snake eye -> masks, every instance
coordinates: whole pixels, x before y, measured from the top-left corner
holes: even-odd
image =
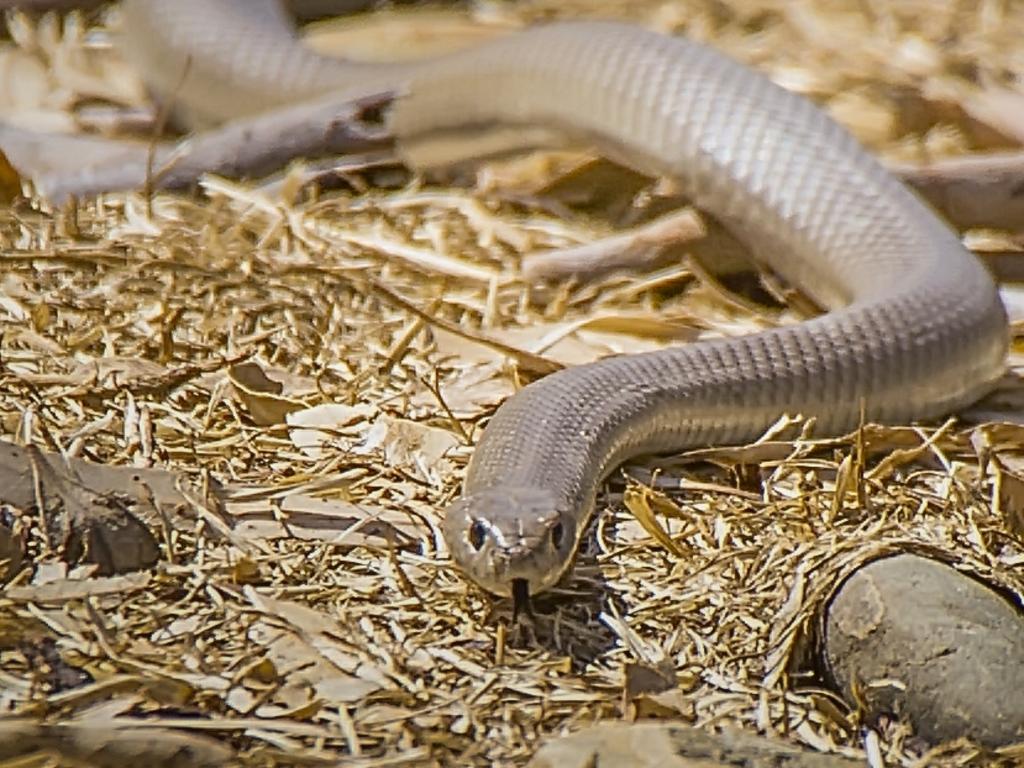
[[[557,549],[561,546],[564,535],[564,527],[562,523],[558,522],[551,528],[551,538],[553,546]]]
[[[471,525],[468,531],[468,540],[473,549],[478,551],[483,547],[487,532],[487,526],[482,520],[475,520]]]

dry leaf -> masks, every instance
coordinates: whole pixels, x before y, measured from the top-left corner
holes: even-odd
[[[316,497],[296,492],[284,493],[276,500],[273,493],[259,494],[265,498],[253,501],[234,501],[231,497],[239,491],[235,488],[226,498],[225,511],[234,518],[233,531],[241,538],[256,541],[283,538],[324,542],[337,546],[359,547],[388,545],[402,546],[419,539],[424,531],[415,518],[402,511],[381,508],[374,505],[353,503]]]
[[[293,427],[288,433],[296,447],[314,459],[323,458],[326,447],[335,444],[342,434],[346,434],[353,438],[363,436],[366,430],[366,423],[377,409],[367,404],[359,404],[352,406],[342,404],[328,403],[286,413],[286,422]],[[355,429],[344,430],[355,425]]]
[[[287,418],[291,414],[308,407],[304,401],[281,395],[284,386],[279,381],[269,378],[257,363],[243,363],[229,368],[229,375],[238,397],[244,404],[255,422],[262,427],[285,423]]]
[[[624,493],[623,502],[644,528],[657,542],[676,557],[683,557],[684,553],[657,520],[657,515],[674,514],[679,514],[678,507],[665,496],[650,489],[636,484],[630,484]]]
[[[4,152],[0,148],[0,205],[8,205],[21,195],[22,183],[22,179],[18,172],[11,163]]]

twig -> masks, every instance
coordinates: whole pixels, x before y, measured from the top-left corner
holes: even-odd
[[[528,254],[523,258],[522,267],[523,278],[529,281],[548,279],[553,280],[584,274],[591,276],[619,268],[643,266],[658,258],[663,246],[697,239],[704,236],[705,228],[699,216],[691,209],[683,209],[631,229],[623,231],[587,244]]]
[[[294,158],[369,151],[387,145],[388,131],[376,121],[375,112],[390,103],[391,94],[377,94],[354,98],[349,95],[334,94],[319,101],[307,102],[238,121],[184,140],[172,148],[158,148],[154,164],[159,167],[153,178],[153,187],[165,189],[188,187],[206,172],[235,177],[260,176],[276,170]],[[139,188],[146,183],[147,160],[145,147],[76,172],[45,174],[36,180],[37,188],[54,203],[60,204],[69,197]]]

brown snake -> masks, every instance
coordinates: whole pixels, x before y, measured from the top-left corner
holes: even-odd
[[[862,402],[867,419],[888,422],[934,417],[964,406],[983,394],[1003,371],[1007,340],[1006,317],[995,286],[984,268],[937,217],[815,106],[720,53],[701,45],[622,24],[576,21],[530,29],[448,57],[401,65],[359,64],[322,58],[304,47],[274,0],[128,0],[125,5],[126,51],[158,92],[176,87],[186,59],[191,69],[175,100],[196,123],[211,123],[334,90],[358,95],[388,89],[401,93],[390,114],[390,127],[413,162],[462,160],[499,148],[554,142],[583,142],[644,173],[672,178],[699,205],[727,225],[766,265],[832,311],[809,321],[741,338],[705,341],[655,352],[617,357],[550,375],[509,398],[494,414],[472,456],[462,496],[446,510],[443,531],[454,558],[467,575],[492,593],[534,593],[555,585],[573,560],[603,477],[633,456],[751,440],[785,412],[816,417],[818,433],[834,434],[857,426]],[[482,132],[498,137],[486,147],[470,138]]]

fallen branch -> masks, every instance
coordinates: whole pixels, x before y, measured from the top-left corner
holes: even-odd
[[[390,146],[391,137],[377,114],[390,103],[393,95],[387,93],[354,98],[347,94],[332,94],[317,101],[306,102],[235,122],[185,139],[172,147],[156,147],[152,189],[171,189],[192,186],[204,172],[233,177],[258,177],[274,172],[298,157],[315,159],[327,156],[376,151]],[[926,165],[893,164],[889,168],[915,189],[957,228],[985,227],[1020,229],[1024,214],[1024,151],[943,159]],[[57,204],[68,198],[110,191],[141,188],[147,181],[147,149],[140,145],[81,169],[39,173],[35,179],[38,190]],[[524,270],[528,277],[555,277],[595,268],[604,269],[626,266],[646,256],[636,253],[631,244],[638,237],[661,238],[656,224],[640,229],[600,244],[531,257]],[[693,228],[677,220],[673,224],[684,227],[683,237],[694,238]],[[632,251],[615,257],[617,247]]]
[[[987,227],[1016,230],[1024,229],[1024,151],[966,156],[945,159],[921,166],[898,164],[891,165],[890,169],[916,190],[957,228]]]
[[[116,190],[138,189],[150,182],[150,189],[174,189],[192,186],[205,172],[234,177],[257,177],[271,173],[297,157],[317,157],[380,150],[389,144],[388,132],[378,118],[378,111],[390,102],[391,94],[379,94],[356,98],[343,94],[334,94],[321,100],[303,103],[230,123],[222,127],[187,138],[172,147],[156,147],[153,165],[153,178],[147,179],[149,160],[146,148],[138,147],[77,171],[39,174],[34,180],[38,190],[57,205],[74,196],[83,196]]]
[[[682,209],[641,225],[586,244],[527,254],[522,260],[522,275],[527,281],[554,280],[585,274],[590,277],[619,268],[635,268],[648,265],[660,258],[663,247],[702,238],[705,234],[705,227],[699,215],[691,209]]]
[[[0,11],[11,11],[15,10],[36,13],[40,13],[52,11],[63,12],[74,10],[90,10],[101,6],[107,0],[0,0]]]
[[[285,4],[294,17],[300,22],[331,16],[347,15],[366,10],[373,6],[375,0],[285,0]],[[18,10],[39,13],[51,11],[65,12],[73,10],[92,10],[105,4],[110,0],[0,0],[0,10]]]

